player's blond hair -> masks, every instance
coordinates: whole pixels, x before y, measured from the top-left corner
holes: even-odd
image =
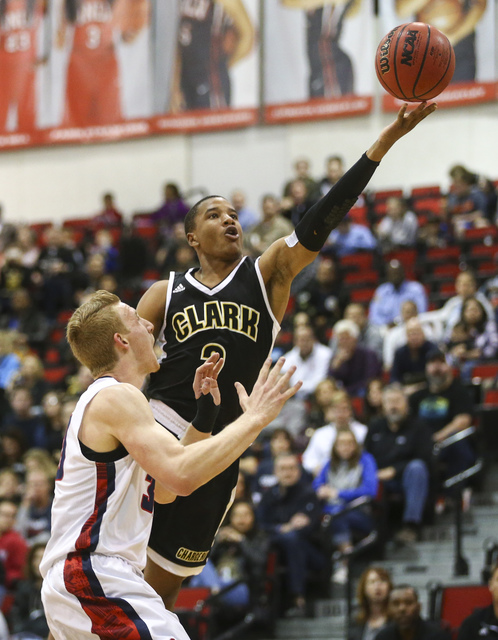
[[[114,294],[104,290],[99,290],[75,311],[67,325],[67,339],[73,353],[78,360],[90,370],[93,376],[97,377],[103,373],[111,370],[118,360],[118,355],[114,346],[114,333],[128,333],[128,330],[117,310],[117,306],[120,302],[120,298]]]

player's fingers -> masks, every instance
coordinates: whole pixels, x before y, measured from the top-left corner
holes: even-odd
[[[216,363],[213,368],[212,375],[216,379],[218,375],[222,368],[224,364],[224,360],[221,356],[218,361]]]
[[[248,400],[248,395],[244,386],[239,382],[234,382],[238,394],[239,400],[239,402],[243,410],[245,410],[246,404],[247,398]]]
[[[291,387],[290,387],[282,394],[285,400],[286,401],[296,394],[298,390],[302,387],[303,383],[300,379],[297,383],[296,383]]]
[[[256,384],[264,384],[268,377],[268,373],[269,373],[272,362],[271,358],[269,356],[265,361],[260,371]]]
[[[280,377],[282,368],[285,362],[285,358],[284,357],[280,357],[277,361],[274,366],[271,370],[268,376],[268,381],[272,383],[273,385]]]
[[[294,374],[297,368],[294,364],[283,374],[280,375],[278,380],[276,383],[276,387],[277,385],[279,389],[286,389],[289,385],[290,380],[291,378]]]

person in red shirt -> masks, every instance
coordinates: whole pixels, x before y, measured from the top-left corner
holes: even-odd
[[[17,503],[9,499],[4,499],[0,501],[0,559],[3,564],[5,571],[5,586],[7,591],[11,591],[19,580],[24,578],[24,574],[28,544],[22,535],[14,529],[18,511]]]

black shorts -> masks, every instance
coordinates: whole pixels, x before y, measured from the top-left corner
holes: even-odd
[[[200,572],[198,567],[204,567],[216,533],[224,517],[231,500],[233,490],[237,483],[239,465],[237,460],[226,470],[188,496],[178,496],[175,501],[169,504],[155,504],[153,522],[149,545],[153,553],[149,554],[154,562],[173,573],[185,576]],[[178,567],[178,572],[170,566]]]

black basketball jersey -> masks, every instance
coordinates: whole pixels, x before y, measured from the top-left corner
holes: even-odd
[[[183,274],[171,273],[167,294],[165,320],[159,338],[165,355],[160,362],[160,370],[151,375],[147,391],[149,397],[163,402],[189,422],[195,417],[196,405],[192,386],[196,368],[216,350],[224,357],[224,365],[218,378],[221,395],[221,408],[214,431],[216,433],[240,415],[241,409],[234,383],[240,381],[250,394],[265,358],[270,354],[279,326],[270,308],[262,277],[257,262],[246,256],[220,284],[210,289],[195,279],[196,267]]]
[[[182,0],[180,7],[180,22],[178,39],[181,53],[181,85],[188,109],[204,108],[220,108],[228,106],[230,102],[230,89],[228,71],[228,58],[223,49],[223,38],[224,30],[231,22],[221,5],[211,0]]]

